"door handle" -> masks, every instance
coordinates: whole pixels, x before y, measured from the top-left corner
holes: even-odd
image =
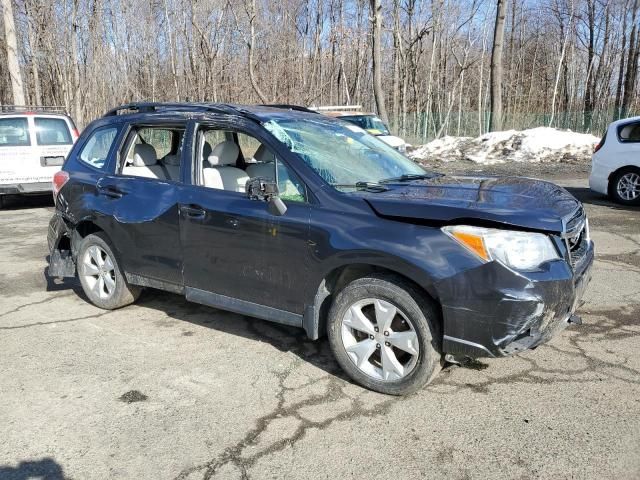
[[[205,218],[206,212],[202,207],[195,205],[184,205],[180,207],[181,212],[187,217],[196,219],[199,218]]]
[[[104,195],[111,198],[121,198],[125,194],[124,193],[113,186],[102,186],[98,185],[97,189],[99,194]]]

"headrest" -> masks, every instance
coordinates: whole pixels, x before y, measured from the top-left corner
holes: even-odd
[[[239,149],[236,143],[232,141],[224,141],[215,146],[208,157],[208,161],[211,166],[235,165],[239,153]]]
[[[151,166],[157,163],[157,157],[155,149],[152,145],[146,144],[136,144],[134,148],[134,152],[133,165],[136,167]]]
[[[261,144],[254,154],[253,158],[256,162],[265,163],[271,163],[275,161],[275,155],[268,148]]]
[[[173,154],[167,155],[163,158],[163,162],[165,165],[178,166],[180,165],[180,155],[179,153],[177,154]]]

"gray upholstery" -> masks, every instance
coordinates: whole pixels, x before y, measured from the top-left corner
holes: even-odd
[[[149,178],[166,179],[166,177],[161,166],[157,164],[157,156],[154,146],[147,144],[136,144],[134,148],[133,165],[128,165],[124,167],[123,174]]]
[[[224,141],[214,147],[207,159],[210,166],[203,169],[204,185],[211,188],[222,189],[229,191],[241,192],[245,192],[246,181],[250,179],[245,171],[234,166],[238,157],[239,151],[239,147],[235,142],[229,141]]]

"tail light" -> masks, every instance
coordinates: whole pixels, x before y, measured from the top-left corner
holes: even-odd
[[[606,136],[606,133],[604,134],[600,142],[594,147],[594,154],[598,152],[604,145],[606,140],[607,134]]]
[[[70,177],[68,172],[64,171],[60,171],[55,174],[53,178],[52,187],[54,202],[55,203],[59,192],[68,181]]]
[[[77,128],[73,128],[72,130],[72,134],[74,141],[78,139],[79,137],[79,132]]]

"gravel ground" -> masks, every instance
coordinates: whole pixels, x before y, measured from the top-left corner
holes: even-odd
[[[326,341],[309,342],[300,331],[188,303],[179,296],[147,290],[136,305],[113,312],[102,311],[86,303],[77,281],[55,281],[45,276],[47,223],[53,209],[48,198],[13,201],[0,215],[0,478],[153,479],[251,478],[337,479],[376,476],[387,478],[511,478],[640,479],[640,210],[617,207],[586,189],[586,166],[492,166],[489,172],[541,176],[559,181],[585,202],[598,252],[592,282],[581,310],[584,325],[566,330],[547,345],[509,359],[479,361],[464,367],[452,366],[444,370],[431,386],[407,398],[392,398],[366,391],[345,380],[331,357]],[[476,166],[446,164],[444,170],[468,173]]]

